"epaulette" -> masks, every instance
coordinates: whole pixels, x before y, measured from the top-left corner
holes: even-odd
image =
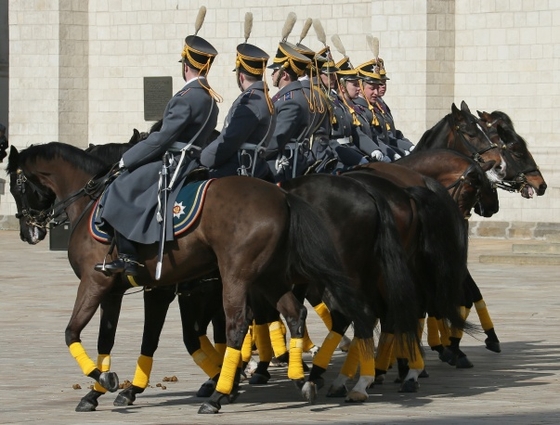
[[[177,96],[181,96],[181,97],[188,93],[191,88],[190,87],[184,90],[179,91],[176,95]]]
[[[284,100],[289,100],[293,98],[293,96],[292,91],[288,91],[290,92],[285,93],[284,98],[283,96]]]
[[[249,100],[254,92],[254,90],[250,90],[243,93],[240,99],[240,104],[246,104],[250,101]]]

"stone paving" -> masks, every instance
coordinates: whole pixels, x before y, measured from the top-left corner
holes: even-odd
[[[560,422],[560,383],[559,372],[560,350],[560,298],[558,294],[559,266],[544,266],[505,264],[484,264],[477,261],[480,255],[512,252],[512,241],[501,239],[471,239],[470,268],[483,293],[501,342],[502,353],[497,354],[484,349],[484,333],[465,337],[462,345],[475,367],[471,369],[456,369],[439,361],[434,352],[426,351],[426,368],[431,377],[421,379],[419,393],[399,394],[393,381],[396,371],[389,371],[385,383],[370,389],[370,398],[362,405],[347,404],[341,399],[325,398],[326,388],[320,391],[316,405],[305,403],[286,376],[286,368],[271,368],[273,377],[267,386],[242,385],[242,393],[235,404],[223,406],[220,414],[208,416],[196,414],[202,401],[194,394],[205,378],[188,355],[182,343],[178,308],[171,308],[155,358],[150,385],[131,407],[116,407],[112,404],[115,394],[102,396],[97,412],[75,413],[74,408],[93,382],[82,374],[64,344],[64,332],[74,300],[77,282],[66,259],[66,251],[49,251],[47,241],[33,247],[21,242],[17,231],[0,231],[2,257],[0,295],[0,424],[222,424],[243,423],[250,424],[277,423],[310,424],[316,423],[465,424],[499,423],[516,424],[556,424]],[[124,302],[115,348],[112,354],[112,369],[118,373],[121,381],[132,378],[140,345],[143,315],[141,294],[130,291]],[[96,357],[97,315],[83,333],[83,343],[91,357]],[[318,318],[311,310],[309,326],[312,338],[319,344],[327,332]],[[344,357],[342,352],[337,352],[325,377],[327,384],[335,377]],[[177,376],[177,382],[164,382],[164,377]],[[477,321],[474,311],[470,320]],[[82,389],[72,389],[77,383]]]

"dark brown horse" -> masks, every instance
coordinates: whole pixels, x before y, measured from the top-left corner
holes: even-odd
[[[423,134],[420,140],[416,145],[411,155],[424,150],[435,149],[450,149],[458,151],[463,154],[470,157],[478,162],[489,161],[494,161],[494,165],[492,169],[487,172],[489,179],[493,182],[502,180],[506,172],[506,165],[504,159],[501,154],[501,146],[491,141],[488,134],[479,121],[470,111],[466,103],[462,101],[460,110],[452,103],[451,112]]]
[[[163,263],[163,272],[160,281],[154,281],[157,252],[157,246],[143,246],[138,250],[145,265],[145,283],[169,285],[184,281],[186,277],[197,278],[219,270],[223,284],[223,296],[228,346],[218,385],[210,400],[201,406],[199,413],[216,413],[221,408],[220,399],[232,393],[240,357],[240,348],[247,330],[250,313],[246,305],[248,290],[259,290],[286,318],[293,339],[301,338],[306,315],[305,309],[290,292],[291,282],[310,281],[327,289],[327,303],[346,314],[357,328],[366,328],[370,318],[363,300],[350,289],[334,245],[320,219],[307,203],[273,185],[254,179],[239,177],[229,177],[214,181],[208,189],[204,208],[194,227],[167,246]],[[57,143],[31,147],[10,157],[8,169],[12,180],[21,175],[20,183],[28,188],[31,182],[60,200],[53,210],[67,213],[72,229],[68,249],[69,261],[80,282],[73,312],[66,331],[66,343],[85,375],[90,376],[112,392],[118,388],[118,378],[114,372],[101,372],[85,351],[80,341],[81,332],[91,319],[106,295],[127,283],[120,277],[108,277],[95,271],[92,266],[107,254],[107,247],[90,237],[87,220],[82,219],[90,207],[92,179],[105,165],[73,146]],[[303,380],[303,371],[289,369],[289,377],[297,381]],[[12,195],[22,198],[32,196],[32,192],[16,189]],[[295,349],[292,358],[301,367],[301,351]],[[27,220],[32,221],[33,217],[30,213]]]
[[[524,198],[532,198],[535,193],[539,196],[544,195],[547,185],[532,155],[528,149],[526,141],[516,132],[512,121],[508,115],[500,111],[495,111],[491,113],[477,111],[481,122],[488,131],[490,137],[493,142],[499,144],[502,148],[502,153],[507,164],[506,173],[502,181],[498,182],[498,187],[508,191],[519,191]]]

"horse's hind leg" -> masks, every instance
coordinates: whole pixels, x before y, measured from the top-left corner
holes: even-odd
[[[152,367],[154,354],[158,347],[160,337],[168,310],[170,304],[175,297],[174,291],[170,288],[157,288],[150,290],[145,290],[143,295],[144,305],[144,324],[142,341],[141,346],[141,353],[137,360],[136,370],[131,385],[120,392],[112,403],[116,406],[125,406],[132,405],[136,399],[136,395],[142,393],[148,385]]]
[[[241,372],[241,348],[246,334],[247,334],[249,322],[248,311],[246,302],[247,290],[233,283],[229,282],[223,275],[223,302],[226,319],[226,326],[227,346],[219,378],[214,392],[210,398],[202,404],[198,411],[199,414],[207,414],[218,413],[221,408],[221,398],[228,397],[231,402],[238,396],[238,388]]]

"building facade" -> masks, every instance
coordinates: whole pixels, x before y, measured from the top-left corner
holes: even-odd
[[[555,170],[560,136],[556,128],[560,115],[556,107],[560,100],[560,2],[552,0],[352,0],[346,3],[329,0],[286,0],[264,4],[255,0],[240,0],[235,7],[223,0],[35,0],[21,1],[9,0],[0,13],[0,31],[2,35],[0,65],[0,112],[5,104],[10,144],[19,148],[55,140],[86,148],[89,143],[127,142],[135,128],[145,132],[154,121],[144,121],[146,104],[144,84],[146,77],[172,77],[173,93],[183,86],[179,60],[185,36],[194,33],[195,21],[200,6],[207,6],[207,13],[199,35],[211,42],[219,52],[209,76],[211,85],[225,100],[220,106],[219,124],[238,93],[233,70],[236,45],[243,42],[243,20],[246,12],[253,12],[253,29],[249,40],[274,56],[285,20],[290,12],[297,14],[297,21],[287,41],[298,42],[306,18],[320,20],[330,46],[332,35],[339,35],[355,66],[372,58],[365,37],[370,34],[380,39],[380,56],[384,58],[390,80],[386,97],[399,128],[413,142],[448,113],[452,103],[466,102],[472,110],[502,110],[512,118],[518,133],[524,136],[548,184],[547,194],[528,201],[515,194],[500,192],[500,212],[490,219],[473,218],[472,229],[491,228],[506,236],[541,237],[540,229],[556,229],[560,212],[560,173]],[[0,220],[6,228],[14,225],[15,204],[8,193],[0,194]],[[302,43],[317,50],[323,46],[312,27]],[[9,64],[4,65],[5,52],[9,52]],[[343,58],[333,47],[335,60]]]

